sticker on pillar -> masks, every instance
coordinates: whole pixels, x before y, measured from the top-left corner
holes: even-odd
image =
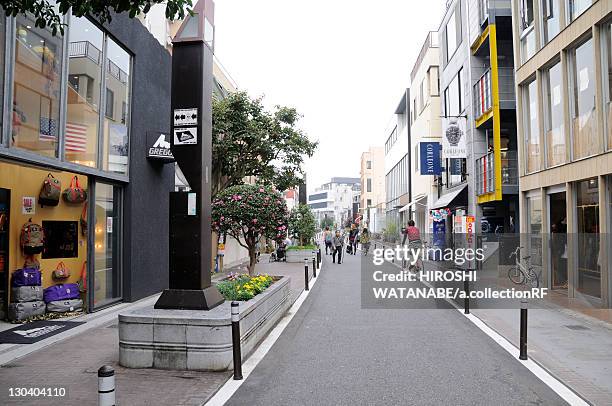
[[[188,193],[188,202],[187,200],[188,206],[187,211],[187,215],[192,216],[193,216],[197,215],[196,206],[196,193],[190,192],[192,193]]]
[[[174,126],[178,126],[197,125],[198,121],[198,117],[197,108],[192,108],[188,109],[174,109],[174,113],[173,118]]]
[[[197,144],[197,127],[187,127],[183,128],[174,128],[174,145],[190,145]]]

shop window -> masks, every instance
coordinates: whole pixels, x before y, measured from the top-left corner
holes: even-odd
[[[372,167],[372,161],[368,160],[367,162],[366,160],[366,169],[371,169]]]
[[[6,18],[0,18],[0,110],[1,112],[3,107],[4,91],[4,71],[5,51],[4,53],[5,46],[5,42]],[[2,126],[3,114],[0,114],[0,145],[3,145],[2,133],[1,129],[3,128]],[[0,272],[2,271],[2,267],[0,264]]]
[[[569,0],[568,6],[569,12],[569,21],[573,21],[591,6],[594,0]]]
[[[601,297],[601,265],[599,259],[599,205],[598,182],[598,178],[590,178],[576,183],[576,203],[578,251],[578,290],[583,293],[596,297]]]
[[[95,215],[94,238],[94,307],[100,307],[121,298],[122,292],[121,285],[120,246],[121,219],[120,214],[121,190],[118,186],[97,182],[95,186],[95,198],[94,211]]]
[[[604,44],[603,48],[605,52],[604,62],[603,77],[605,85],[604,87],[605,107],[605,120],[607,128],[607,141],[608,149],[612,149],[612,23],[608,23],[605,27],[603,38]]]
[[[541,266],[542,264],[542,201],[540,196],[532,196],[527,198],[527,214],[528,236],[527,243],[529,244],[528,249],[529,255],[532,255],[531,262],[534,265]]]
[[[597,126],[595,110],[595,89],[596,83],[594,65],[594,52],[592,39],[590,39],[578,47],[570,51],[570,98],[572,125],[571,129],[573,152],[573,158],[577,159],[593,155],[599,152],[600,148],[599,136],[597,134]]]
[[[444,37],[445,61],[447,62],[452,58],[462,41],[461,20],[461,10],[460,6],[461,2],[457,2],[455,8],[452,12],[450,16],[446,26],[444,30]]]
[[[130,79],[131,56],[114,41],[108,37],[106,53],[107,57],[106,84],[107,89],[106,112],[104,123],[103,153],[103,170],[127,175],[128,167],[128,146],[129,132],[127,124],[129,115]],[[121,115],[114,113],[121,111]]]
[[[546,150],[546,162],[548,167],[565,163],[566,159],[566,147],[564,126],[563,91],[562,87],[563,81],[561,63],[557,63],[543,73],[544,83],[545,128]]]
[[[524,119],[524,134],[526,153],[526,168],[528,173],[536,171],[540,169],[540,132],[538,120],[538,106],[537,85],[535,79],[527,85],[522,86],[523,97],[524,99],[523,105]]]
[[[15,47],[14,88],[12,123],[12,132],[10,136],[10,146],[31,151],[50,157],[57,157],[58,148],[62,46],[62,39],[60,34],[53,36],[49,30],[36,28],[34,22],[29,18],[18,15],[16,24]]]
[[[544,43],[547,43],[555,37],[560,31],[560,7],[559,0],[540,0],[542,5],[542,17],[543,25]]]
[[[70,21],[69,42],[69,76],[67,86],[67,118],[65,136],[65,152],[66,160],[72,162],[92,167],[97,167],[97,151],[101,92],[103,32],[85,17],[79,18],[73,16]]]
[[[367,178],[366,188],[366,192],[371,193],[372,191],[372,180],[371,178]]]

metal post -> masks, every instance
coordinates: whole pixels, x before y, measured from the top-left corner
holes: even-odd
[[[309,279],[308,264],[308,260],[306,257],[304,260],[305,270],[304,269],[305,284],[305,291],[309,291]]]
[[[113,368],[109,365],[105,365],[100,367],[98,371],[98,406],[115,406],[116,402],[115,399],[115,373]]]
[[[239,304],[236,300],[231,303],[231,312],[232,334],[233,357],[234,375],[234,380],[243,380],[242,371],[241,346],[240,337],[239,309]]]
[[[316,278],[316,273],[317,269],[316,260],[315,252],[313,251],[312,265],[313,269],[313,278]]]
[[[468,277],[466,277],[470,275],[470,270],[468,270],[466,275],[464,272],[464,290],[465,294],[464,303],[464,314],[470,314],[469,293],[470,295],[469,281]]]
[[[322,257],[321,249],[319,246],[317,253],[317,260],[319,268],[320,270]]]
[[[519,360],[528,360],[527,351],[527,334],[528,304],[526,300],[521,300],[520,319],[520,351]]]

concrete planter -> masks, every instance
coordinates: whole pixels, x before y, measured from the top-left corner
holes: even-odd
[[[304,249],[302,250],[287,250],[286,252],[287,262],[294,263],[303,263],[304,259],[307,258],[311,261],[313,256],[312,249]]]
[[[119,362],[122,366],[130,368],[155,368],[164,369],[221,371],[233,368],[230,308],[230,302],[226,302],[209,311],[175,310],[154,309],[150,306],[119,315]],[[285,313],[290,306],[290,289],[288,277],[281,277],[261,294],[246,302],[240,302],[240,313],[242,352],[243,359],[249,355],[268,332]]]

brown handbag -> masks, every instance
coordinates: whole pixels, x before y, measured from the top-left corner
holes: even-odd
[[[70,272],[63,262],[62,260],[61,262],[59,262],[52,274],[53,279],[66,279],[70,277]]]

